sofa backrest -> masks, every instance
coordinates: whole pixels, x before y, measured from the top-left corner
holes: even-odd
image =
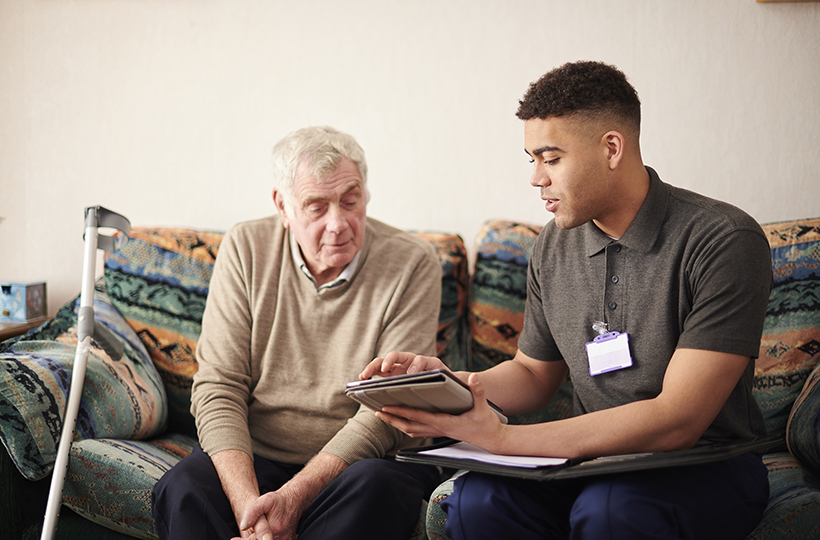
[[[142,339],[165,383],[169,401],[169,429],[195,435],[194,423],[189,411],[191,381],[196,369],[195,351],[210,278],[222,233],[184,229],[160,228],[133,228],[132,239],[115,254],[105,254],[105,279],[111,300]],[[526,296],[526,269],[540,226],[503,220],[490,220],[480,229],[475,242],[475,269],[469,279],[467,252],[459,235],[422,232],[413,233],[433,243],[442,266],[442,300],[437,340],[439,356],[453,369],[482,370],[514,356],[521,330]],[[820,218],[764,225],[771,246],[775,278],[756,367],[754,394],[763,411],[770,434],[782,436],[794,400],[820,356]],[[516,422],[534,422],[566,417],[571,413],[572,386],[567,382],[551,406],[538,413],[512,419]]]
[[[466,317],[469,282],[469,263],[465,246],[461,237],[453,234],[430,232],[414,232],[413,234],[431,243],[436,251],[442,270],[442,282],[441,303],[437,336],[437,356],[453,370],[466,370],[468,361]]]
[[[478,232],[475,242],[476,261],[471,282],[468,312],[471,351],[469,368],[474,371],[481,371],[513,357],[517,350],[518,337],[523,327],[528,262],[536,239],[542,227],[503,220],[492,220],[485,223]]]
[[[469,343],[469,370],[481,371],[513,357],[517,350],[518,339],[523,327],[527,288],[526,282],[528,265],[536,239],[542,226],[497,219],[486,221],[477,234],[475,245],[476,260],[471,285],[468,305]],[[572,412],[572,385],[567,381],[562,386],[558,394],[548,407],[536,413],[511,417],[510,421],[514,423],[533,423],[569,417]]]
[[[197,369],[195,354],[196,343],[201,331],[201,321],[214,264],[223,233],[176,228],[131,228],[130,240],[113,253],[106,252],[104,262],[104,276],[110,299],[142,340],[165,384],[168,398],[168,419],[170,431],[183,433],[196,437],[196,428],[190,410],[190,395],[193,376]]]
[[[771,246],[774,279],[765,321],[759,356],[756,362],[754,393],[763,413],[770,436],[784,436],[792,406],[810,374],[820,359],[820,219],[808,219],[762,225]]]

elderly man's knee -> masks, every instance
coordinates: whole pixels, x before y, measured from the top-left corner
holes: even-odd
[[[383,507],[391,505],[416,505],[430,493],[440,479],[434,468],[419,465],[397,462],[391,459],[372,458],[357,461],[345,470],[338,480],[329,486],[341,496],[345,493],[353,493],[375,507]]]
[[[351,465],[345,472],[345,482],[355,489],[360,490],[365,495],[373,498],[390,497],[397,491],[396,486],[405,486],[409,482],[414,482],[396,463],[385,459],[372,458],[358,461]]]
[[[180,507],[201,506],[197,499],[205,499],[217,488],[221,491],[221,485],[209,457],[197,447],[190,455],[184,458],[165,473],[153,487],[151,496],[154,513],[159,509],[167,509]]]

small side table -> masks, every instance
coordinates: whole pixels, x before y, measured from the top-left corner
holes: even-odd
[[[47,317],[41,317],[22,322],[10,322],[0,323],[0,342],[13,337],[23,334],[29,330],[34,328],[40,325],[47,320]]]

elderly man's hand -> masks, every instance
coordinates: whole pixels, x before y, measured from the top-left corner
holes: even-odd
[[[359,380],[365,380],[375,376],[380,376],[384,377],[405,374],[409,374],[437,369],[450,370],[439,358],[417,355],[413,353],[392,351],[383,358],[376,358],[368,364],[359,376]]]
[[[302,470],[278,490],[264,494],[246,507],[239,522],[242,540],[291,540],[296,538],[299,522],[303,513],[310,504],[332,480],[336,478],[348,465],[344,460],[330,453],[320,452],[309,461]]]
[[[297,528],[302,511],[300,505],[295,502],[294,497],[284,492],[286,488],[262,495],[246,509],[240,525],[240,531],[241,537],[232,540],[295,540],[297,536]]]

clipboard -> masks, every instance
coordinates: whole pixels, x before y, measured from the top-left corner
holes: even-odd
[[[762,454],[784,445],[784,440],[779,437],[769,437],[733,443],[704,445],[688,449],[665,452],[642,453],[608,456],[587,460],[566,459],[562,464],[539,466],[517,466],[492,463],[477,459],[454,458],[427,453],[431,450],[435,450],[463,443],[450,439],[445,440],[434,445],[401,450],[396,457],[397,461],[434,465],[451,469],[463,469],[490,474],[542,481],[557,481],[601,475],[710,463],[727,459],[747,453],[755,453]]]
[[[432,370],[411,374],[404,374],[389,377],[350,382],[346,386],[345,395],[375,411],[380,411],[385,406],[391,405],[412,408],[436,413],[461,414],[473,409],[473,397],[468,386],[447,370]],[[499,407],[491,403],[491,407],[504,424],[508,421]]]

